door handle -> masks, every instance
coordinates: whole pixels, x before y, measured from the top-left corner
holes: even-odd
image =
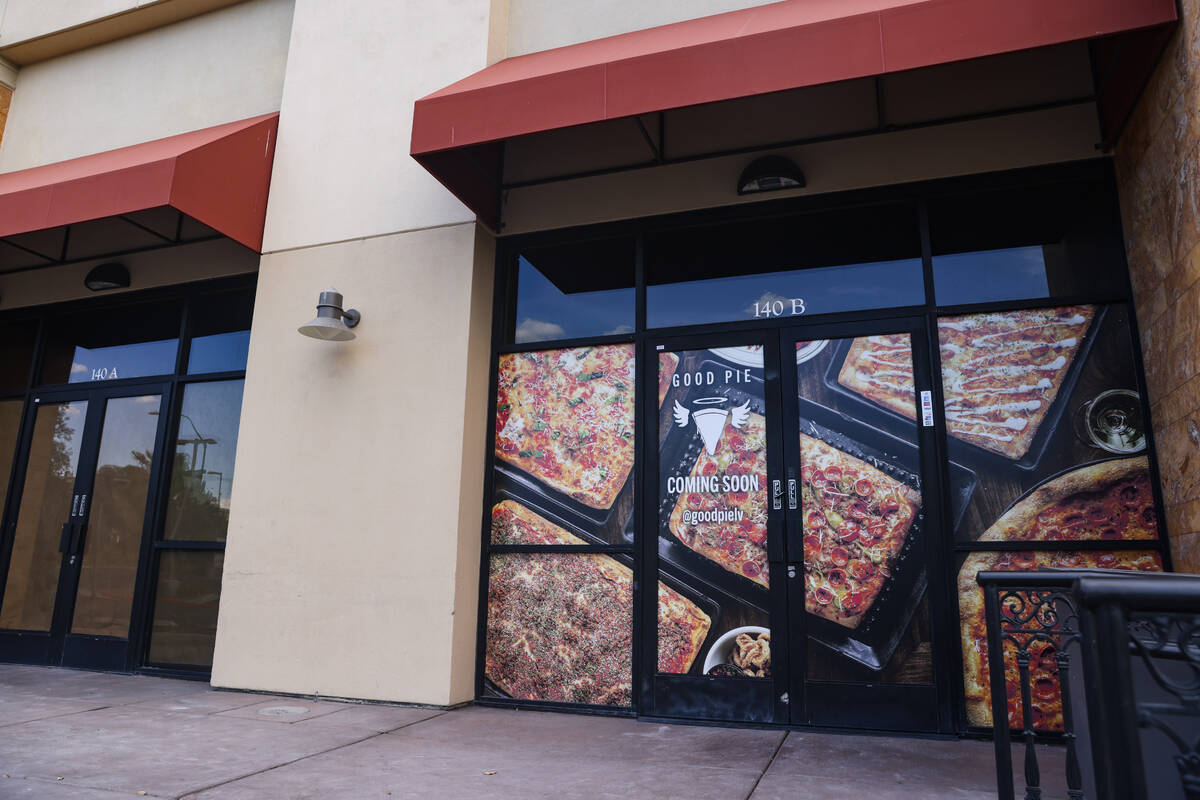
[[[59,552],[65,554],[71,552],[71,547],[73,535],[74,522],[67,522],[62,527],[62,531],[60,541]]]
[[[798,501],[797,482],[795,478],[788,478],[788,506],[789,510],[796,510],[798,507]]]
[[[71,548],[71,558],[82,555],[83,546],[86,533],[87,525],[86,521],[79,520],[73,526],[74,530],[73,532]]]

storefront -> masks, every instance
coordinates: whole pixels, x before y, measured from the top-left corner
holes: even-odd
[[[765,13],[740,12],[503,62],[417,101],[413,155],[499,233],[476,693],[480,702],[622,709],[651,717],[943,733],[990,727],[978,570],[1078,565],[1161,571],[1171,566],[1112,163],[1079,150],[1039,155],[1038,129],[1055,148],[1095,136],[1095,112],[1106,140],[1119,130],[1120,86],[1151,67],[1127,56],[1108,83],[1093,77],[1117,44],[1136,52],[1155,33],[1137,30],[1163,9],[1139,6],[1146,17],[1043,18],[1031,28],[1014,15],[950,4],[878,9],[878,18],[781,3]],[[1036,665],[1038,728],[1061,727],[1058,689],[1051,662]],[[999,148],[1008,164],[1044,161],[1044,166],[995,171]],[[819,38],[823,60],[794,56]]]
[[[191,675],[226,689],[447,706],[471,701],[689,721],[956,735],[988,728],[975,572],[1075,564],[1153,570],[1200,569],[1199,433],[1200,133],[1188,113],[1200,88],[1200,36],[1193,0],[1025,0],[700,0],[687,4],[465,0],[459,4],[119,1],[120,13],[49,12],[36,0],[10,0],[0,21],[0,105],[11,95],[0,162],[0,661]],[[317,341],[297,333],[329,286],[361,313],[351,341]],[[1058,692],[1050,663],[1035,664],[1041,729],[1058,726]]]
[[[485,702],[575,703],[654,716],[949,733],[985,723],[986,697],[970,690],[980,679],[982,641],[973,616],[974,573],[980,569],[1082,564],[1158,570],[1168,566],[1139,357],[1111,171],[1103,161],[582,229],[506,240],[498,265],[494,419],[483,569],[480,699]]]

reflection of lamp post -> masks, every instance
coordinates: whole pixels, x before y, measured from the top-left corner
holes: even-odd
[[[191,417],[181,413],[181,418],[186,419],[193,430],[196,438],[177,438],[177,444],[182,445],[191,444],[193,449],[191,464],[193,473],[198,471],[202,481],[205,473],[207,448],[209,444],[218,445],[218,440],[211,437],[205,437],[199,431]],[[195,465],[198,447],[202,445],[204,449],[201,455],[201,467],[197,470]],[[159,416],[159,411],[149,411],[148,415]]]

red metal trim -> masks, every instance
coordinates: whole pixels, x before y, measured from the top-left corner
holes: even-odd
[[[170,205],[253,250],[260,252],[278,119],[275,113],[93,155],[0,175],[0,237],[3,237]]]

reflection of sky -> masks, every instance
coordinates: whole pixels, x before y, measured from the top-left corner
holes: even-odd
[[[250,331],[239,331],[192,338],[190,346],[187,371],[192,374],[241,370],[246,369]]]
[[[519,261],[517,297],[517,321],[515,341],[522,342],[632,332],[634,320],[634,292],[633,288],[570,294],[565,294],[522,256]]]
[[[1043,250],[1040,246],[1025,247],[937,256],[933,260],[936,298],[939,305],[949,305],[1002,300],[1047,297],[1049,293]]]
[[[139,464],[132,456],[132,452],[153,453],[158,417],[149,413],[160,411],[161,395],[147,395],[137,397],[114,398],[107,401],[101,438],[98,468],[106,466],[125,466]]]
[[[649,327],[666,327],[724,321],[754,319],[754,303],[784,300],[784,316],[791,316],[791,298],[803,298],[807,315],[882,307],[923,304],[924,296],[920,259],[901,260],[826,267],[649,286],[647,290],[647,323]]]
[[[198,463],[193,466],[198,469],[202,464],[205,470],[204,487],[213,496],[219,496],[221,507],[228,508],[234,470],[234,460],[238,435],[243,384],[241,380],[191,384],[184,389],[183,413],[190,419],[179,419],[177,452],[183,453],[190,469],[194,439],[216,439],[216,444],[198,444],[196,450]]]
[[[86,382],[94,380],[109,380],[174,373],[178,339],[156,341],[90,349],[76,346],[69,379],[70,383]],[[103,377],[98,374],[93,378],[94,370],[107,370]]]

